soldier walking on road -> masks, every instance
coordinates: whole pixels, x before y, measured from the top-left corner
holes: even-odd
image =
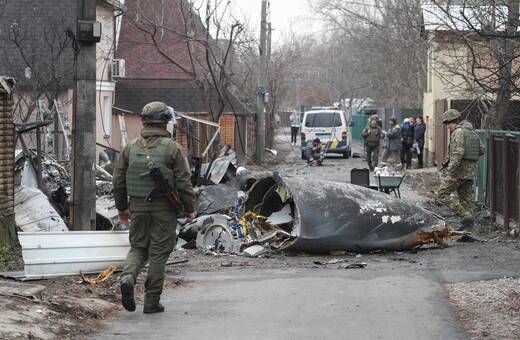
[[[128,224],[131,217],[130,234],[130,242],[131,248],[126,258],[121,278],[122,305],[129,311],[134,311],[136,307],[134,299],[134,287],[139,272],[148,260],[149,264],[148,272],[145,283],[144,313],[164,312],[164,307],[160,302],[164,282],[166,262],[176,243],[177,211],[163,191],[149,203],[145,199],[156,184],[150,177],[141,179],[140,175],[150,171],[151,166],[157,167],[174,190],[178,192],[186,213],[187,221],[191,222],[195,218],[194,209],[195,194],[191,184],[191,175],[187,160],[181,146],[171,138],[170,134],[166,129],[166,125],[172,116],[171,110],[163,102],[153,102],[144,106],[141,117],[144,127],[141,131],[141,138],[135,139],[125,147],[119,160],[113,176],[115,204],[119,212],[119,218],[122,223]]]
[[[442,181],[438,195],[438,200],[450,208],[450,210],[462,218],[462,226],[457,230],[463,230],[470,226],[475,222],[475,218],[473,217],[474,207],[472,187],[473,181],[477,176],[478,162],[479,157],[485,153],[485,147],[469,122],[461,119],[460,113],[454,109],[450,109],[443,114],[443,122],[451,132],[449,151],[445,165],[447,164],[447,175]],[[450,194],[456,190],[459,200],[458,204],[454,202],[450,199]]]
[[[378,124],[376,118],[371,118],[369,126],[365,127],[362,133],[362,137],[365,138],[367,161],[370,171],[373,171],[376,166],[378,166],[379,154],[379,150],[380,140],[385,137],[381,127]]]

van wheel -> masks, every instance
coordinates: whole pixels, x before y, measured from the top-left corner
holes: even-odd
[[[348,150],[350,151],[347,151],[342,154],[343,156],[343,158],[348,159],[350,156],[350,152],[352,151]]]

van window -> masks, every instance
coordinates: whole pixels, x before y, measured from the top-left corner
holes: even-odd
[[[339,116],[342,114],[335,112],[328,112],[324,113],[323,112],[319,113],[307,113],[305,123],[305,127],[337,127],[342,125],[341,117]]]

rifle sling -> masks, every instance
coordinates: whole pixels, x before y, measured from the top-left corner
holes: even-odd
[[[143,144],[143,147],[145,151],[148,165],[150,166],[154,166],[154,164],[152,160],[151,159],[150,153],[148,148],[146,139],[143,137],[141,137],[141,140]]]

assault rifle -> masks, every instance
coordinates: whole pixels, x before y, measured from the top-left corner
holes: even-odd
[[[172,204],[172,205],[176,206],[180,203],[179,199],[169,184],[167,179],[164,176],[160,169],[156,166],[151,165],[148,172],[139,175],[140,179],[151,177],[155,185],[152,189],[148,194],[144,200],[150,203],[160,194],[164,194]]]

